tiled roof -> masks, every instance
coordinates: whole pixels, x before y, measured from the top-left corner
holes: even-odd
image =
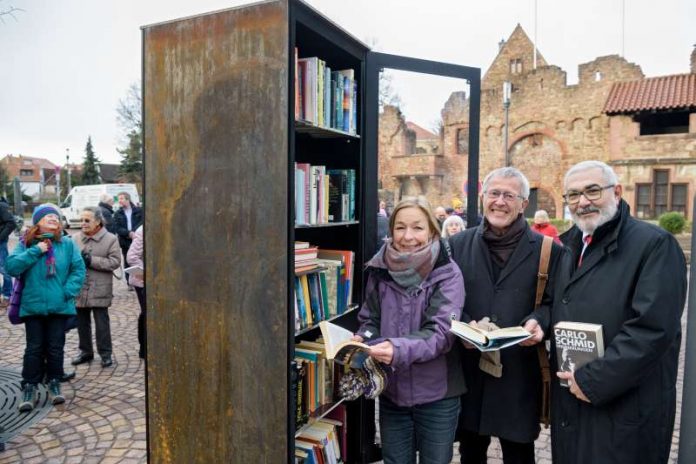
[[[696,108],[696,74],[692,73],[648,78],[635,81],[614,83],[605,103],[604,112],[608,114],[625,113],[652,110],[683,109]]]
[[[416,137],[418,140],[422,140],[437,139],[438,137],[437,135],[413,122],[407,122],[406,124],[408,128],[416,133]]]

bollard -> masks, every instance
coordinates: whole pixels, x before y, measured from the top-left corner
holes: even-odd
[[[696,266],[693,254],[696,249],[696,235],[692,229],[691,252],[691,258],[689,278],[688,309],[686,331],[684,374],[679,447],[678,462],[683,463],[696,463],[696,441],[689,438],[696,436],[696,365],[690,356],[696,355],[696,290],[693,279],[696,272]],[[693,202],[692,221],[696,216],[696,195]]]

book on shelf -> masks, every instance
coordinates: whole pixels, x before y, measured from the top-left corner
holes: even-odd
[[[332,360],[340,364],[345,365],[359,366],[369,353],[370,349],[368,345],[364,343],[351,340],[354,334],[350,331],[328,321],[321,321],[319,325],[325,347],[327,360]]]
[[[295,67],[295,118],[320,127],[335,129],[351,134],[356,134],[357,122],[358,84],[355,78],[355,69],[333,70],[326,62],[318,57],[307,57],[299,58],[300,50],[296,50]]]
[[[322,362],[317,368],[318,374],[317,379],[319,391],[321,389],[320,398],[320,404],[324,405],[334,402],[334,379],[337,373],[333,363],[326,356],[325,346],[323,342],[303,340],[294,345],[298,348],[317,353],[317,362]]]
[[[318,247],[310,246],[310,247],[299,249],[295,249],[295,263],[302,263],[306,261],[315,260],[318,256]]]
[[[347,419],[347,410],[345,404],[340,404],[329,412],[322,420],[336,425],[341,449],[341,455],[345,461],[348,455],[347,448],[348,448]]]
[[[342,267],[340,276],[338,302],[338,313],[341,314],[352,302],[352,289],[354,260],[355,252],[348,250],[338,250],[320,249],[318,252],[318,258],[321,260],[331,260],[340,262]]]
[[[461,321],[453,320],[451,324],[450,332],[473,345],[482,352],[499,350],[519,343],[531,337],[531,334],[521,326],[503,328],[491,331],[486,331],[472,326]]]
[[[554,338],[559,371],[568,372],[573,372],[578,368],[604,355],[603,331],[601,324],[584,323],[578,322],[563,321],[557,323],[554,327]],[[560,382],[561,386],[568,387],[567,380],[561,378]]]

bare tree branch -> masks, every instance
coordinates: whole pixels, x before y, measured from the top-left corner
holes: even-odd
[[[20,8],[12,7],[14,6],[10,5],[9,6],[2,9],[0,9],[0,22],[5,23],[4,17],[7,16],[11,17],[17,21],[18,21],[17,17],[16,17],[15,13],[19,12],[23,12],[26,11]]]
[[[142,129],[142,95],[139,81],[130,85],[125,98],[119,100],[117,111],[117,122],[123,131],[124,135],[126,136],[133,131],[140,132]]]

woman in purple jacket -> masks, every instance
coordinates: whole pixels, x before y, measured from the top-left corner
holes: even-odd
[[[358,316],[361,325],[354,339],[371,344],[371,356],[376,360],[391,367],[387,388],[380,397],[380,429],[384,463],[416,463],[416,450],[420,456],[420,463],[450,463],[460,406],[459,396],[466,391],[460,360],[460,348],[449,331],[451,319],[459,319],[464,302],[464,282],[458,266],[452,262],[439,237],[439,226],[426,201],[420,198],[401,201],[395,208],[390,218],[391,237],[367,264],[369,276],[364,302]]]

